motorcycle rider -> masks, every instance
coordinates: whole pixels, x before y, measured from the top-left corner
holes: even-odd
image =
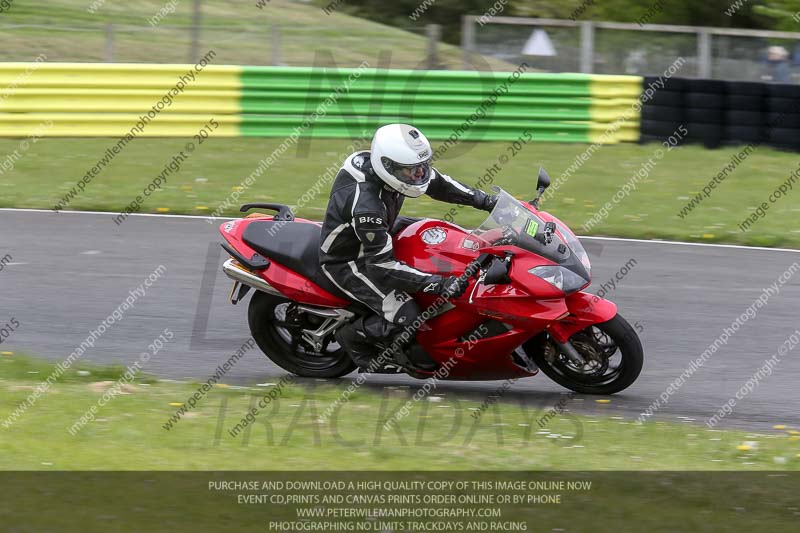
[[[431,167],[432,151],[430,143],[418,129],[406,124],[391,124],[380,127],[374,134],[369,151],[356,152],[347,158],[334,180],[321,234],[320,264],[325,275],[350,298],[369,307],[375,313],[359,318],[336,331],[337,342],[344,347],[363,371],[380,350],[375,345],[392,343],[400,348],[393,353],[398,362],[407,362],[409,358],[404,354],[400,333],[415,322],[421,311],[408,293],[423,292],[452,297],[460,296],[466,290],[467,280],[456,276],[443,276],[420,271],[396,259],[393,252],[392,236],[417,220],[399,215],[405,197],[417,198],[424,193],[437,200],[492,211],[497,201],[497,197],[469,187]],[[414,362],[419,368],[426,368],[426,363],[418,356]],[[406,335],[408,344],[414,335]]]

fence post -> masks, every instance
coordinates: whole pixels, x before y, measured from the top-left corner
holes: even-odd
[[[710,31],[706,28],[701,28],[698,32],[697,36],[698,40],[698,47],[697,51],[698,57],[698,78],[712,78],[712,66],[711,62],[712,50],[712,39]]]
[[[427,57],[428,69],[433,70],[439,68],[439,64],[437,50],[438,43],[441,37],[441,26],[438,24],[428,24],[426,27],[426,32],[428,40],[427,53]]]
[[[271,24],[271,65],[276,66],[281,65],[281,33],[280,26],[276,24]]]
[[[114,62],[114,36],[113,23],[108,22],[105,27],[106,39],[105,54],[106,58],[106,62]]]
[[[461,43],[463,58],[463,70],[469,70],[472,66],[472,60],[471,55],[475,48],[475,18],[469,15],[462,15],[462,32]]]
[[[202,0],[194,0],[193,7],[191,31],[191,41],[189,63],[195,63],[199,58],[199,48],[202,13],[201,4]]]
[[[594,24],[590,21],[581,21],[580,38],[581,45],[580,54],[580,72],[585,73],[593,73],[594,45]]]

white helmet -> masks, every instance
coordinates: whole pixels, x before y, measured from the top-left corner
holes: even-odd
[[[380,178],[392,188],[409,197],[419,197],[427,190],[431,175],[431,168],[432,150],[430,144],[424,135],[418,129],[406,124],[391,124],[379,128],[374,134],[371,145],[371,160],[373,169]]]

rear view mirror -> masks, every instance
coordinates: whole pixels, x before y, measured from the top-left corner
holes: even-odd
[[[550,186],[551,181],[549,176],[543,167],[540,167],[538,176],[537,185],[537,190],[541,190],[545,189]]]
[[[537,195],[535,199],[530,202],[534,207],[538,209],[539,201],[545,189],[550,185],[551,181],[549,176],[542,166],[540,166],[538,175],[537,184]]]

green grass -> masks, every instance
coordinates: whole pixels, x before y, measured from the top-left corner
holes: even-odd
[[[440,395],[438,402],[423,400],[398,422],[399,432],[384,428],[384,421],[403,406],[414,391],[388,386],[380,395],[363,386],[327,422],[319,422],[320,414],[339,397],[346,381],[340,386],[312,381],[287,384],[277,403],[266,408],[248,433],[233,437],[227,433],[244,416],[253,400],[272,390],[268,387],[217,387],[169,431],[162,427],[180,404],[197,389],[197,385],[170,382],[138,383],[100,409],[96,420],[72,437],[66,429],[101,397],[101,381],[110,382],[114,371],[96,369],[83,377],[72,370],[9,428],[0,427],[0,470],[353,470],[445,470],[735,470],[800,469],[800,438],[786,432],[752,435],[735,431],[710,430],[696,425],[653,422],[640,425],[619,418],[565,415],[555,416],[542,430],[537,422],[545,412],[510,403],[492,404],[477,421],[471,415],[485,398],[454,400]],[[16,355],[0,357],[0,423],[9,415],[50,372],[50,365]],[[748,451],[737,449],[745,440],[757,443]]]
[[[427,40],[422,22],[407,31],[345,14],[347,5],[328,15],[317,5],[304,5],[284,0],[271,0],[264,9],[257,9],[255,0],[232,2],[220,0],[203,0],[199,49],[203,53],[210,49],[217,51],[214,64],[266,65],[272,62],[272,26],[280,26],[281,40],[279,59],[281,64],[299,66],[315,65],[356,67],[364,60],[377,67],[379,52],[391,54],[389,63],[381,66],[395,68],[412,68],[425,67]],[[193,2],[188,0],[177,1],[175,12],[167,15],[152,29],[148,22],[167,2],[163,0],[135,0],[121,3],[107,0],[93,13],[87,11],[96,0],[50,0],[46,6],[17,0],[5,13],[0,14],[0,30],[5,38],[0,53],[0,61],[30,61],[43,52],[49,61],[101,62],[106,60],[106,22],[114,23],[114,61],[121,62],[185,63],[189,61]],[[458,46],[439,44],[440,67],[452,69],[462,69],[462,52]],[[507,62],[483,57],[479,68],[505,71],[514,69]]]
[[[748,232],[741,232],[736,226],[779,185],[785,181],[797,164],[796,155],[763,147],[752,153],[712,194],[682,220],[676,214],[740,149],[726,148],[710,151],[694,145],[669,151],[630,195],[620,201],[602,222],[591,228],[589,234],[772,246],[800,247],[800,231],[796,223],[800,207],[796,190],[771,206],[765,219],[759,220]],[[199,147],[160,191],[146,199],[141,211],[208,215],[224,202],[253,170],[280,145],[281,139],[245,138],[212,138]],[[100,158],[113,141],[109,139],[76,139],[42,138],[21,153],[13,168],[0,175],[0,207],[51,208]],[[652,155],[657,145],[620,144],[601,147],[563,186],[542,204],[582,235],[581,227]],[[130,144],[70,205],[69,209],[121,212],[186,144],[186,139],[139,139]],[[295,204],[320,178],[328,166],[338,164],[345,156],[348,140],[315,139],[286,151],[250,188],[243,190],[234,206],[249,201],[268,201]],[[545,165],[555,182],[586,145],[533,143],[505,164],[493,183],[526,200],[534,193],[536,164]],[[488,167],[496,163],[501,154],[509,155],[506,143],[473,143],[450,149],[436,167],[469,185],[478,183]],[[443,217],[450,206],[425,197],[405,202],[404,215]],[[326,183],[317,195],[307,196],[297,214],[319,220],[323,215],[329,187]],[[484,214],[471,209],[459,209],[453,219],[466,227],[479,224]],[[0,139],[0,154],[10,154],[19,149],[19,139]],[[239,216],[235,206],[223,214]]]
[[[167,432],[162,426],[180,404],[198,389],[196,384],[139,381],[101,409],[96,420],[73,437],[65,429],[101,397],[101,391],[122,374],[121,368],[83,367],[80,374],[73,368],[8,430],[0,425],[0,479],[11,488],[0,501],[0,516],[25,531],[105,531],[112,520],[116,531],[181,531],[189,520],[196,531],[213,531],[234,522],[239,531],[274,531],[269,521],[297,520],[296,508],[310,505],[241,504],[237,496],[255,494],[300,494],[296,491],[212,490],[209,481],[420,480],[422,471],[432,471],[431,479],[462,479],[472,481],[591,481],[591,490],[458,490],[457,494],[561,495],[560,504],[521,503],[470,507],[503,508],[502,521],[523,521],[543,530],[643,531],[659,532],[753,530],[790,531],[796,524],[796,480],[775,470],[800,470],[800,436],[779,431],[763,434],[713,430],[689,424],[650,422],[640,426],[617,417],[558,415],[541,430],[536,422],[543,413],[506,403],[493,404],[477,422],[470,416],[484,399],[454,401],[434,392],[437,402],[422,400],[398,424],[405,441],[396,432],[383,430],[383,421],[410,400],[410,390],[386,386],[382,396],[363,387],[327,423],[317,417],[340,396],[342,387],[311,381],[286,386],[280,399],[257,418],[251,434],[231,437],[226,432],[248,410],[252,400],[272,390],[267,387],[215,387],[197,408]],[[29,357],[0,355],[0,423],[52,369],[52,365]],[[354,509],[358,505],[321,505]],[[444,505],[428,504],[420,507],[435,509]],[[53,475],[29,475],[69,470]]]

